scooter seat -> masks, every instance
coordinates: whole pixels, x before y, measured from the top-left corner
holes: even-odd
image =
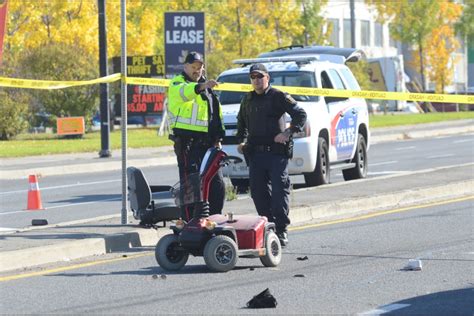
[[[180,217],[180,210],[175,203],[171,193],[171,186],[163,185],[154,185],[150,186],[144,174],[139,168],[129,167],[127,169],[128,187],[130,206],[136,219],[140,220],[140,224],[145,225],[152,225],[162,221],[164,222],[177,219]]]

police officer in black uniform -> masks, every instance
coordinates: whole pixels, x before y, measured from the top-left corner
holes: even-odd
[[[276,225],[276,232],[283,247],[288,244],[287,227],[290,223],[289,215],[289,204],[290,182],[288,171],[288,161],[292,156],[292,133],[301,132],[306,121],[306,113],[290,95],[272,87],[269,84],[270,77],[266,68],[263,64],[256,63],[250,67],[249,75],[254,90],[245,95],[242,100],[238,116],[237,138],[240,142],[238,151],[244,154],[248,160],[251,195],[259,215],[265,216]],[[292,120],[289,128],[285,128],[285,113],[289,114]]]

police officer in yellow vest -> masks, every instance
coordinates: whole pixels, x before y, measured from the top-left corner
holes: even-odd
[[[189,185],[193,175],[198,174],[205,152],[212,146],[221,148],[221,141],[225,134],[222,118],[222,111],[218,98],[212,89],[219,84],[214,80],[208,80],[203,76],[204,64],[202,56],[196,52],[191,52],[186,57],[184,63],[184,71],[171,80],[168,93],[168,104],[169,124],[173,134],[169,136],[174,142],[174,149],[177,159],[179,171],[180,183]],[[205,217],[209,215],[221,213],[225,197],[225,186],[221,169],[211,181],[209,193],[209,205],[202,203],[181,206],[181,217],[187,221],[194,217]]]

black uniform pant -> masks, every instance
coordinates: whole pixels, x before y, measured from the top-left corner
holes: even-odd
[[[266,216],[270,222],[274,222],[278,232],[286,231],[286,227],[290,224],[290,220],[288,216],[289,212],[289,204],[290,182],[288,171],[288,159],[284,155],[270,152],[254,152],[249,155],[249,176],[251,196],[256,207],[257,211],[260,216]]]
[[[197,139],[177,137],[174,142],[174,150],[177,157],[179,172],[180,183],[184,183],[190,179],[190,175],[198,173],[204,156],[210,145],[208,142]],[[181,216],[184,220],[188,221],[194,217],[206,217],[213,214],[220,214],[223,208],[225,197],[225,185],[223,177],[222,170],[219,169],[218,173],[215,175],[210,184],[208,201],[200,201],[192,204],[181,206]]]

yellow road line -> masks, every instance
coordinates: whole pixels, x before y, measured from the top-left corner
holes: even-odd
[[[465,197],[420,205],[378,212],[346,219],[335,220],[322,223],[301,226],[289,228],[290,231],[296,231],[305,229],[350,222],[357,221],[374,217],[401,212],[423,208],[465,201],[474,199],[474,196]],[[19,279],[50,274],[71,270],[103,264],[105,264],[143,257],[154,254],[152,252],[148,251],[144,253],[117,258],[102,260],[92,262],[77,264],[69,266],[51,269],[29,273],[12,275],[8,276],[0,277],[0,282],[2,282]]]
[[[78,264],[62,267],[50,269],[34,272],[29,273],[12,275],[8,276],[0,277],[0,282],[2,282],[19,279],[50,274],[81,268],[110,263],[147,256],[152,254],[148,251],[144,253],[133,255],[127,255],[127,257],[123,257],[103,260],[96,261]]]
[[[406,211],[429,207],[436,206],[453,203],[460,202],[472,199],[474,199],[474,196],[465,197],[442,201],[433,203],[429,203],[420,205],[401,208],[383,211],[373,213],[359,216],[351,218],[342,219],[329,221],[321,223],[305,225],[296,227],[289,228],[290,231],[296,231],[305,229],[310,228],[318,227],[343,223],[357,221],[361,220],[380,216],[389,214],[398,213]]]

